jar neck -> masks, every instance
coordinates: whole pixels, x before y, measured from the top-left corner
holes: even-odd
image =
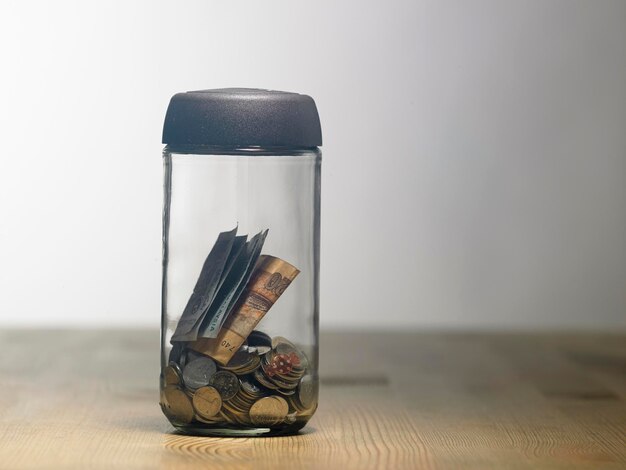
[[[184,154],[215,155],[246,155],[250,156],[257,155],[261,156],[266,155],[289,155],[294,156],[313,153],[320,154],[320,147],[301,147],[279,146],[227,146],[205,145],[181,145],[169,144],[164,147],[163,154],[169,154],[173,153]]]

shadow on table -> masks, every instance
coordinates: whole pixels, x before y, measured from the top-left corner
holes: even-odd
[[[140,430],[144,432],[153,432],[163,434],[164,436],[197,438],[195,437],[214,437],[204,435],[200,432],[196,433],[184,433],[175,429],[163,415],[154,413],[154,415],[146,415],[138,417],[133,417],[132,420],[126,419],[122,419],[114,425],[128,429]],[[267,438],[294,437],[305,436],[317,432],[314,427],[307,425],[302,429],[294,433],[278,435],[240,436],[230,436],[216,439],[224,439]]]
[[[307,425],[302,429],[296,432],[272,435],[273,434],[259,435],[241,435],[219,436],[213,436],[205,435],[200,431],[196,433],[192,431],[188,432],[184,432],[171,428],[167,434],[173,436],[181,436],[194,438],[197,437],[203,437],[223,439],[223,438],[230,439],[232,438],[237,439],[242,439],[251,438],[255,439],[264,438],[271,438],[271,439],[283,437],[296,437],[308,435],[317,432],[315,428]]]

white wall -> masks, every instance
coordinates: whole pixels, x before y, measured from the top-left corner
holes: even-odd
[[[310,93],[318,102],[324,129],[322,276],[322,322],[323,326],[497,328],[625,328],[626,320],[626,1],[542,1],[239,1],[5,1],[0,2],[0,133],[3,151],[0,190],[0,325],[158,325],[160,300],[161,173],[160,132],[169,97],[177,91],[232,86],[266,87]]]

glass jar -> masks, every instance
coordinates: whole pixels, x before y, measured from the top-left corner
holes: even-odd
[[[163,260],[160,401],[162,410],[173,426],[184,433],[221,436],[277,435],[297,432],[306,424],[317,408],[318,388],[318,315],[320,208],[321,131],[315,102],[307,95],[254,89],[220,89],[176,94],[171,100],[166,116],[163,135],[164,163]]]

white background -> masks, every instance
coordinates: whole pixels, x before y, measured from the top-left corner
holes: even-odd
[[[159,325],[160,314],[161,200],[161,127],[170,96],[178,91],[235,86],[272,88],[307,93],[316,98],[324,129],[322,245],[322,326],[329,327],[388,328],[625,328],[626,320],[626,1],[287,1],[1,1],[0,6],[0,134],[2,141],[0,196],[0,325]]]

